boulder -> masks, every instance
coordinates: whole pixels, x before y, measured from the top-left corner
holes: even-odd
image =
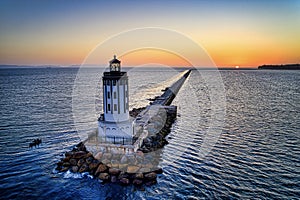
[[[136,155],[136,159],[137,163],[142,163],[144,160],[144,156]]]
[[[139,150],[135,153],[139,156],[140,156],[144,157],[144,153],[141,151]]]
[[[80,167],[79,171],[80,173],[89,171],[89,168],[87,163],[85,163]]]
[[[57,166],[62,166],[63,164],[63,162],[61,161],[57,163]]]
[[[86,153],[85,158],[92,157],[93,157],[93,154],[91,152],[87,152],[87,155]]]
[[[143,173],[136,173],[134,176],[135,179],[143,179],[144,177]]]
[[[110,168],[109,170],[109,174],[112,175],[117,176],[120,172],[120,170],[116,168]]]
[[[69,160],[69,162],[72,166],[76,166],[77,164],[77,160],[73,158]]]
[[[77,149],[80,151],[86,151],[86,148],[84,144],[82,143],[77,145]]]
[[[144,176],[146,180],[155,180],[157,178],[157,174],[155,172],[151,172],[144,175]]]
[[[104,158],[102,159],[109,159],[107,160],[111,159],[112,155],[111,153],[104,153],[102,157]]]
[[[119,167],[118,168],[123,171],[126,171],[127,170],[127,166],[129,165],[126,164],[119,164]]]
[[[68,171],[69,167],[64,167],[59,171],[64,172]]]
[[[139,179],[135,179],[134,178],[133,183],[135,186],[139,186],[143,184],[143,180]]]
[[[92,163],[93,159],[94,161],[93,157],[87,157],[86,160],[87,165],[88,164]]]
[[[153,171],[154,172],[157,174],[162,174],[163,172],[162,168],[159,168]]]
[[[98,152],[95,156],[94,158],[98,160],[101,160],[103,153],[102,152]]]
[[[129,185],[130,184],[130,180],[127,178],[121,178],[120,181],[121,184],[124,185]]]
[[[103,159],[105,160],[102,160],[102,163],[107,165],[108,163],[109,165],[111,161],[107,159]]]
[[[121,171],[118,177],[118,179],[127,178],[129,178],[129,174],[125,173],[127,172]]]
[[[144,168],[144,167],[140,169],[139,172],[142,173],[147,173],[151,171],[151,169],[149,168]]]
[[[61,165],[64,167],[69,167],[71,164],[69,162],[65,162]]]
[[[114,168],[118,168],[119,166],[119,161],[117,160],[111,160],[111,167]]]
[[[117,182],[117,177],[115,176],[111,176],[110,182],[111,181],[113,183]]]
[[[149,163],[141,165],[144,167],[142,168],[151,168],[149,169],[153,168],[153,164]]]
[[[71,157],[65,157],[65,159],[64,157],[62,161],[65,162],[69,162],[69,161]]]
[[[100,163],[95,173],[95,174],[102,173],[106,171],[107,171],[108,167],[102,163]]]
[[[79,159],[77,163],[77,166],[80,167],[85,163],[84,159],[82,158],[83,159]]]
[[[129,155],[127,156],[128,162],[128,164],[135,165],[137,164],[137,161],[135,156],[133,155]]]
[[[77,167],[79,166],[72,166],[71,170],[73,173],[77,173],[79,168]]]
[[[83,142],[81,142],[76,145],[77,148],[83,146],[84,146]]]
[[[112,154],[112,155],[111,159],[114,160],[118,160],[119,161],[121,156],[123,155],[119,154],[115,153],[117,154]]]
[[[108,163],[106,164],[108,168],[111,168],[112,166],[112,164],[110,163]]]
[[[100,179],[106,181],[110,179],[110,177],[108,173],[100,173],[98,177]]]
[[[121,159],[120,163],[123,164],[127,164],[128,163],[128,159],[126,155],[124,155]]]
[[[73,158],[78,159],[83,158],[86,154],[86,152],[82,151],[77,151],[79,152],[75,152]]]
[[[127,172],[130,173],[136,173],[140,168],[137,166],[128,166],[127,168]]]
[[[92,163],[89,164],[89,169],[92,170],[97,169],[99,164],[99,161],[97,160],[93,160]]]
[[[72,157],[74,153],[75,152],[70,151],[65,153],[65,157]]]

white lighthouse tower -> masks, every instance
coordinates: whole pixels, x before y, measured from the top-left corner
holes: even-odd
[[[102,77],[103,83],[103,112],[99,119],[99,137],[107,142],[111,142],[117,144],[126,144],[131,143],[132,136],[133,132],[132,127],[132,123],[129,116],[129,101],[128,78],[127,73],[121,71],[121,61],[114,56],[113,60],[109,61],[109,72],[104,72]]]

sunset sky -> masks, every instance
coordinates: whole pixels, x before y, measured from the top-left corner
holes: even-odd
[[[273,64],[300,63],[300,0],[290,0],[214,1],[206,0],[184,1],[99,1],[30,1],[0,0],[0,64],[15,64],[36,65],[47,64],[64,65],[81,64],[89,53],[100,43],[112,36],[126,30],[145,27],[159,27],[177,31],[189,37],[206,50],[217,66],[230,67],[236,66],[245,67],[256,67],[262,64]],[[148,59],[155,57],[158,52],[146,50],[128,55],[127,60],[127,65],[139,63],[134,59],[144,57]],[[185,62],[174,59],[167,52],[162,52],[159,59],[154,62],[162,62],[176,66],[185,65]],[[132,56],[136,53],[140,56]]]

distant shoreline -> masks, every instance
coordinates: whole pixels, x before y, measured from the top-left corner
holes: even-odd
[[[197,67],[190,69],[193,70],[222,70],[220,71],[227,70],[233,70],[237,71],[242,70],[300,70],[300,64],[282,64],[280,65],[263,65],[256,67],[258,68],[252,67],[239,68],[225,67],[216,67],[218,68],[210,67]],[[67,65],[63,66],[57,65],[1,65],[0,63],[0,69],[72,69],[76,68],[77,69],[81,67],[80,65]],[[105,66],[100,66],[92,65],[90,66],[85,66],[88,68],[92,68],[90,69],[97,68],[105,68]],[[174,68],[180,70],[185,70],[190,68],[188,67],[176,67]],[[133,67],[127,66],[125,68],[131,69]],[[150,68],[155,69],[155,67],[149,67]],[[148,67],[145,68],[146,70]]]
[[[67,65],[63,66],[57,65],[1,65],[0,63],[0,69],[65,69],[76,68],[80,68],[83,66],[77,65]],[[240,68],[226,67],[193,67],[195,68],[188,67],[184,67],[180,66],[174,67],[170,66],[170,68],[180,70],[185,70],[189,69],[194,70],[257,70],[257,68],[251,67]],[[108,66],[102,65],[85,65],[85,68],[92,68],[90,69],[97,68],[105,68]],[[137,67],[137,69],[161,69],[163,68],[157,67]],[[128,69],[135,68],[132,66],[126,66],[123,68]]]
[[[300,70],[300,64],[287,64],[283,65],[264,65],[258,66],[258,70],[264,69],[271,70]]]

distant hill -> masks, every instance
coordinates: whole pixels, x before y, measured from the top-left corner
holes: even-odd
[[[300,64],[287,64],[283,65],[264,65],[258,66],[258,69],[263,69],[278,70],[300,70]]]

